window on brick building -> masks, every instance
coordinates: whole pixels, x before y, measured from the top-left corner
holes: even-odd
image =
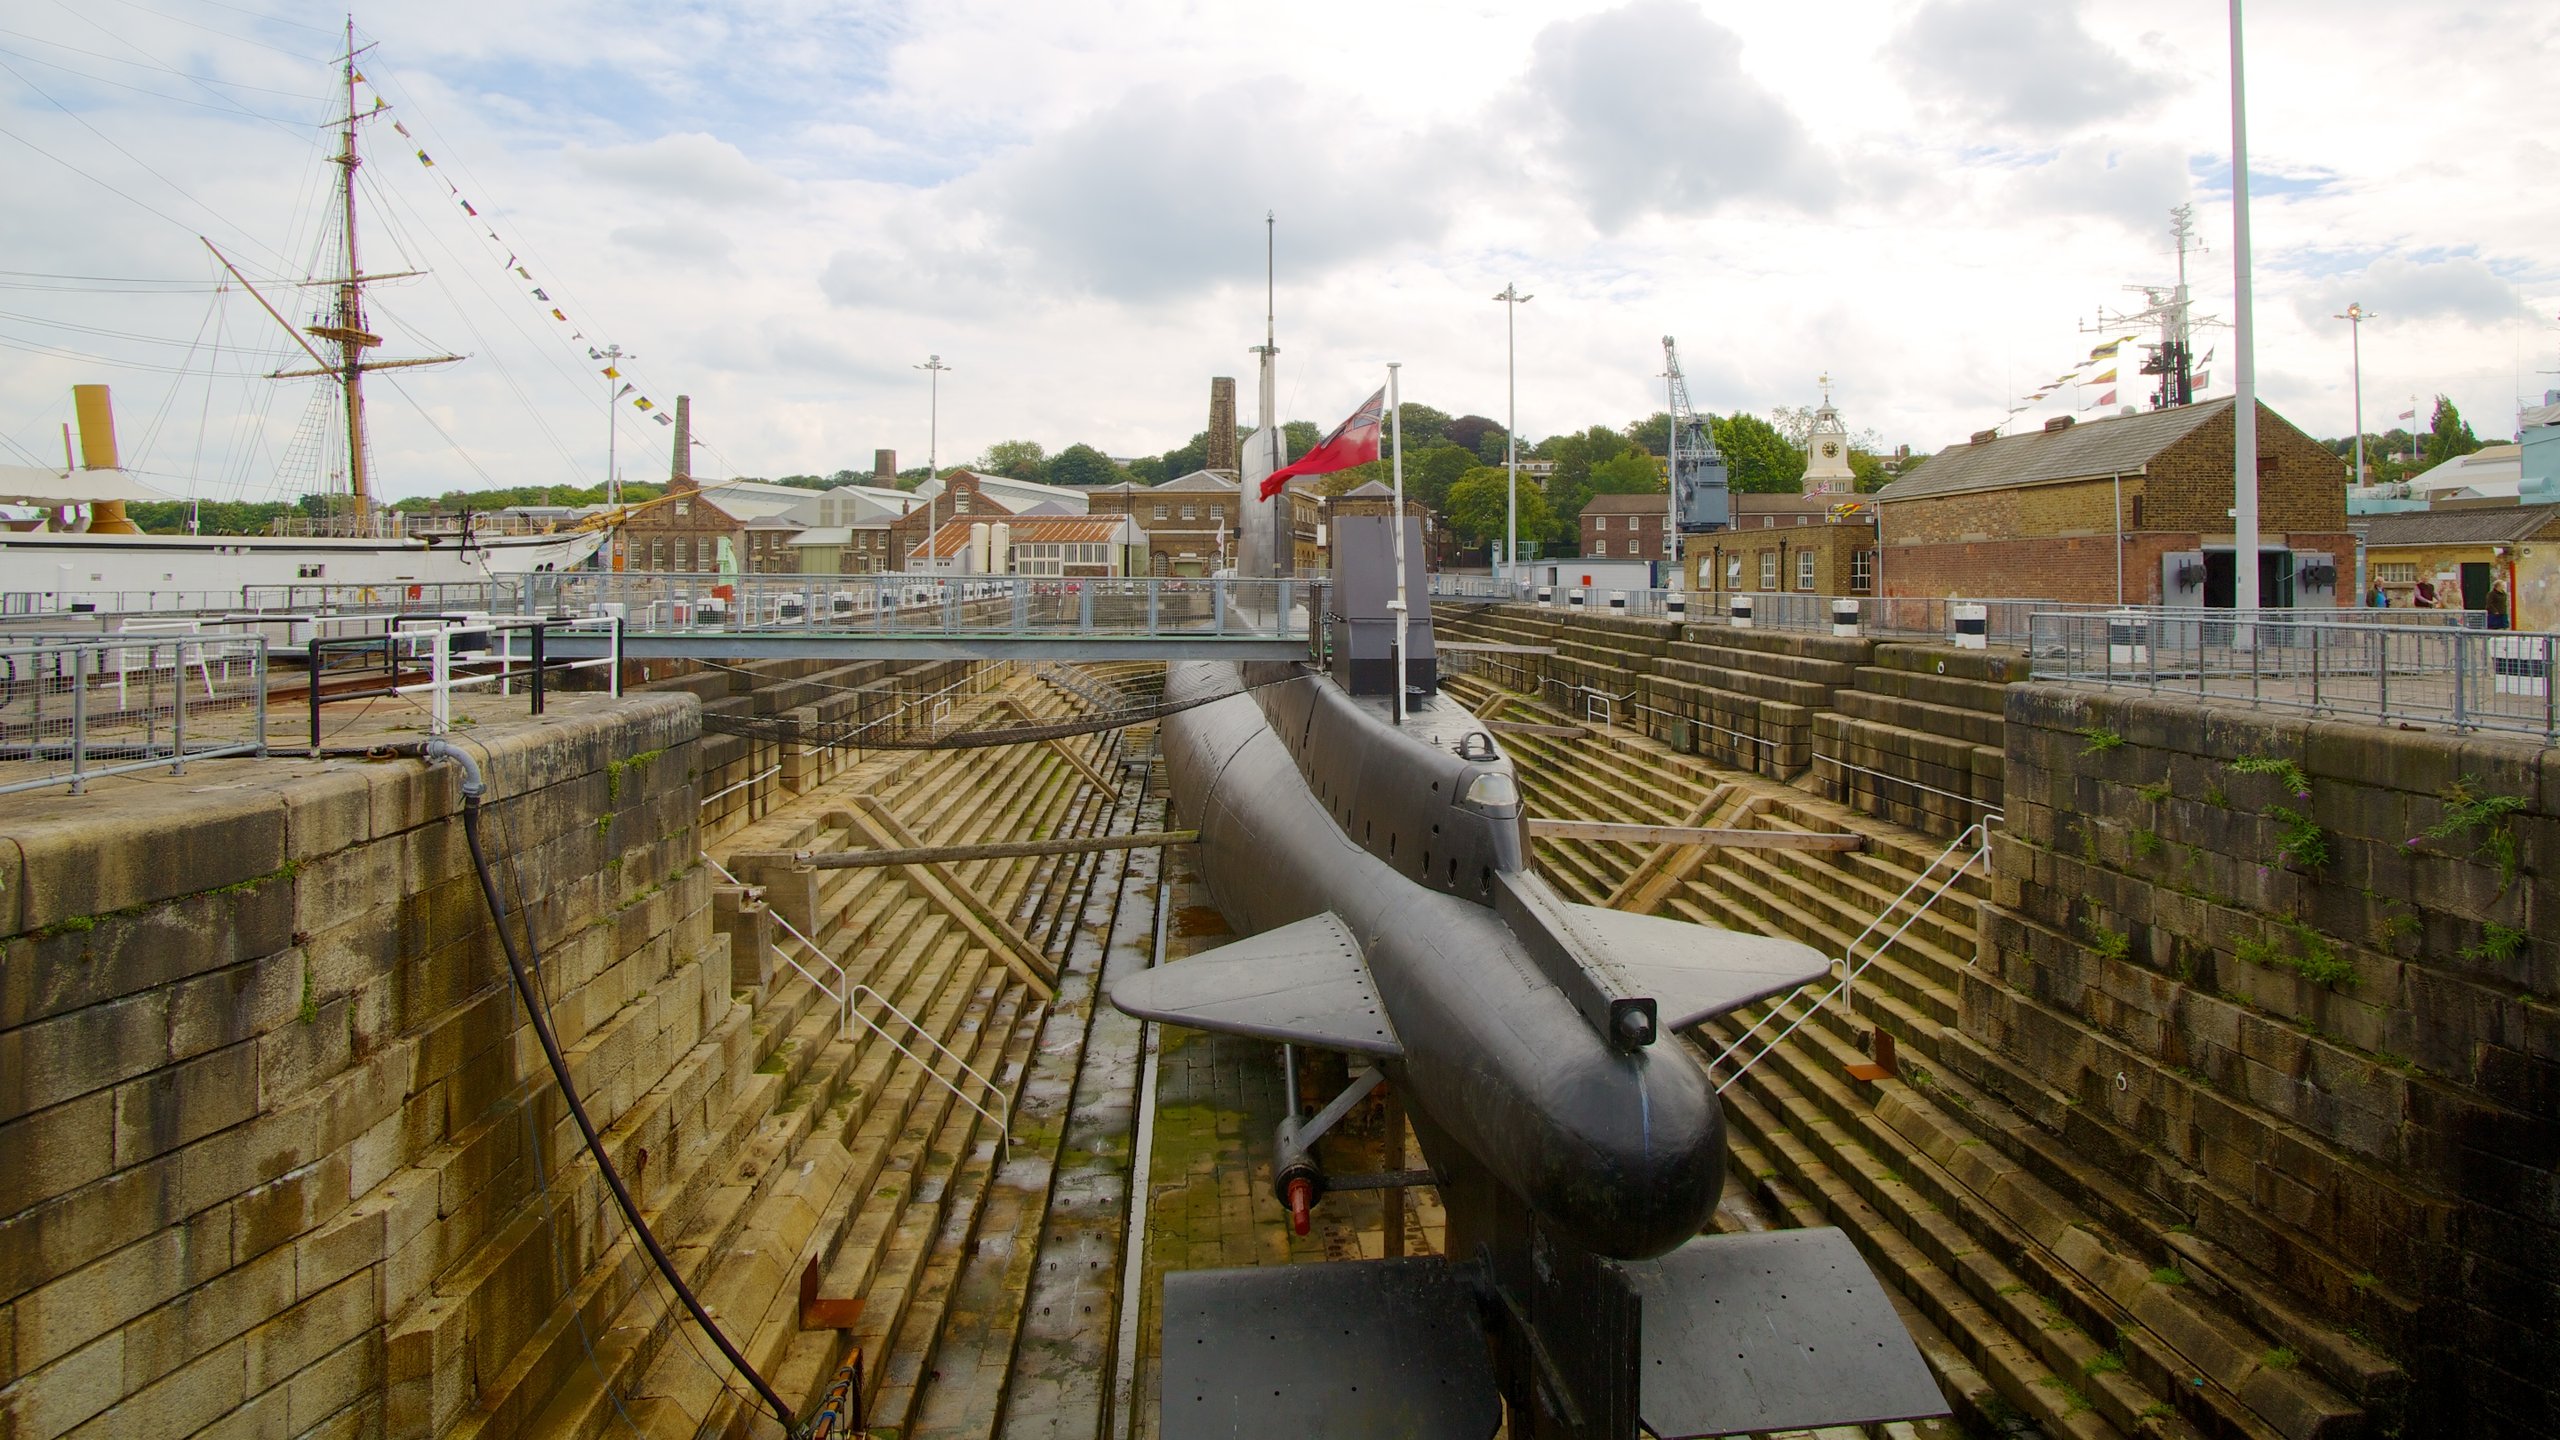
[[[1168,505],[1159,503],[1153,506],[1153,518],[1158,521],[1163,521],[1169,518],[1170,510]]]
[[[1856,593],[1863,593],[1872,591],[1875,551],[1862,549],[1851,552],[1851,590]]]
[[[1594,547],[1594,555],[1605,557],[1609,553],[1607,540],[1596,540]]]
[[[2377,584],[2414,584],[2418,578],[2418,565],[2413,562],[2385,562],[2376,564],[2372,567]]]
[[[1213,523],[1223,524],[1224,516],[1224,508],[1222,504],[1210,506],[1210,518]]]
[[[1776,551],[1765,550],[1760,553],[1760,588],[1765,591],[1778,589],[1778,572],[1779,560]]]
[[[650,543],[650,557],[649,568],[656,571],[664,571],[667,567],[666,542],[662,539],[653,539]]]
[[[1197,519],[1197,509],[1195,505],[1186,504],[1181,507],[1181,519],[1187,522]]]
[[[1798,552],[1798,562],[1797,589],[1801,591],[1812,591],[1816,585],[1816,553],[1810,550]]]

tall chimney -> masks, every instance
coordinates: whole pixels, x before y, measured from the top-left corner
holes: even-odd
[[[691,445],[689,396],[679,395],[676,402],[670,481],[671,488],[690,488],[693,484],[690,471],[690,453]]]
[[[1204,468],[1233,475],[1241,472],[1236,431],[1236,383],[1233,377],[1213,377]]]
[[[874,481],[882,487],[894,486],[897,472],[895,449],[875,449],[874,470]]]

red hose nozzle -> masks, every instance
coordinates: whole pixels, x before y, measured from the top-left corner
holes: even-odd
[[[1288,1199],[1292,1232],[1300,1237],[1309,1234],[1311,1208],[1315,1198],[1313,1182],[1303,1177],[1291,1179],[1288,1183]]]

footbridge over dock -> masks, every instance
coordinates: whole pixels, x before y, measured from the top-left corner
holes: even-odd
[[[253,586],[230,592],[126,592],[61,596],[41,611],[14,611],[1,624],[15,632],[167,633],[174,627],[263,636],[276,650],[422,624],[536,618],[617,622],[556,631],[546,640],[559,658],[685,659],[951,660],[1083,662],[1293,659],[1308,653],[1311,616],[1322,614],[1321,582],[1279,579],[883,574],[860,575],[576,572],[515,577],[477,585],[339,585]]]

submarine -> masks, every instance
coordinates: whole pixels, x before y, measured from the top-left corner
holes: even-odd
[[[1426,595],[1419,518],[1374,484],[1331,503],[1331,568],[1312,605],[1308,662],[1170,666],[1159,738],[1175,810],[1198,834],[1200,873],[1237,941],[1114,981],[1109,998],[1132,1017],[1351,1056],[1352,1084],[1313,1115],[1288,1115],[1273,1138],[1274,1189],[1301,1234],[1332,1180],[1316,1160],[1315,1140],[1379,1084],[1396,1087],[1447,1215],[1445,1256],[1178,1271],[1163,1275],[1159,1432],[1167,1437],[1492,1436],[1574,1440],[1698,1436],[1922,1418],[1948,1409],[1891,1303],[1850,1240],[1834,1228],[1705,1236],[1726,1172],[1725,1121],[1705,1068],[1676,1032],[1827,975],[1827,957],[1797,942],[1566,902],[1532,870],[1522,794],[1511,760],[1485,724],[1440,691],[1428,613],[1398,615],[1405,597]],[[1264,427],[1247,442],[1242,564],[1246,574],[1272,575],[1280,543],[1272,502],[1253,503],[1256,480],[1281,468],[1264,347]]]

